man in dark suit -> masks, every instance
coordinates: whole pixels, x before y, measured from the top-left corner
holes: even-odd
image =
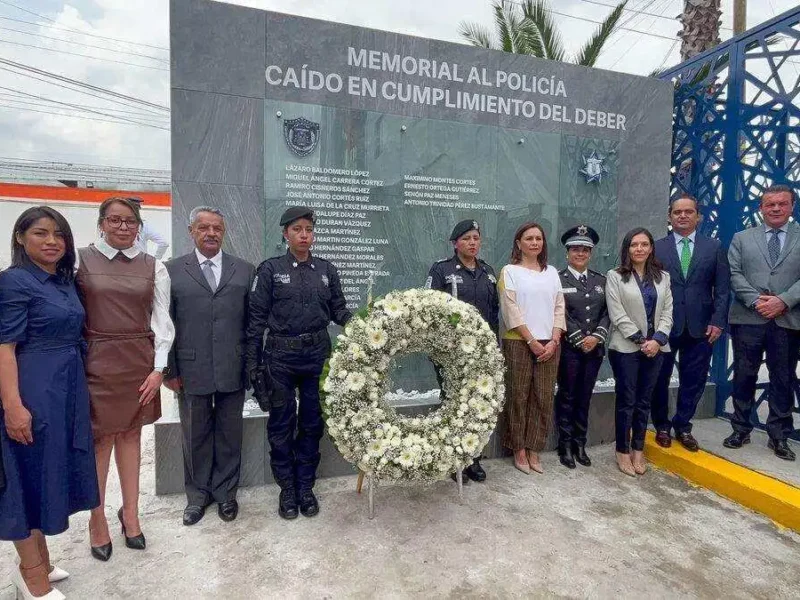
[[[185,486],[188,503],[183,515],[183,525],[192,525],[201,520],[208,505],[217,501],[219,517],[226,522],[235,519],[239,511],[236,497],[240,474],[243,421],[242,414],[247,379],[245,373],[245,336],[248,317],[249,294],[255,274],[253,265],[222,251],[225,228],[224,218],[219,209],[204,206],[193,209],[190,216],[189,232],[195,244],[194,251],[166,263],[171,280],[171,312],[176,332],[165,385],[178,394],[183,443]]]
[[[735,296],[729,314],[733,343],[734,365],[733,394],[734,415],[731,421],[733,432],[723,443],[727,448],[739,448],[750,441],[755,392],[758,375],[764,353],[769,377],[769,413],[766,424],[770,447],[780,459],[794,461],[795,454],[786,441],[794,429],[792,411],[794,400],[792,385],[800,348],[800,224],[789,221],[795,207],[797,194],[790,186],[774,185],[765,190],[761,199],[760,208],[763,224],[735,233],[728,252],[731,271],[731,287]]]
[[[729,296],[730,274],[726,254],[719,241],[697,233],[700,217],[697,200],[686,194],[670,202],[669,215],[672,232],[655,243],[656,256],[669,273],[673,298],[673,326],[669,342],[673,352],[665,354],[651,410],[652,418],[657,431],[656,442],[665,448],[671,445],[671,430],[674,430],[676,439],[689,451],[698,451],[698,443],[691,433],[692,427],[691,421],[704,391],[711,361],[713,345],[721,335],[726,325]],[[676,413],[670,422],[668,413],[668,396],[670,380],[677,357],[679,384]]]

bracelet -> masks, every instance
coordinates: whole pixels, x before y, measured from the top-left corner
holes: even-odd
[[[534,342],[536,341],[535,338],[532,338],[525,343],[529,346]]]

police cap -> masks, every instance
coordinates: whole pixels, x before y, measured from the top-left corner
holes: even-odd
[[[455,225],[450,237],[450,241],[456,241],[460,237],[470,231],[475,230],[480,233],[480,229],[477,221],[470,219],[464,220]]]
[[[595,230],[586,225],[580,225],[570,229],[563,234],[561,238],[562,244],[568,248],[572,246],[582,246],[592,248],[599,242],[599,236]]]
[[[311,208],[300,206],[295,206],[287,209],[282,215],[280,219],[280,226],[284,227],[301,218],[306,218],[310,220],[314,223],[315,219],[314,212]]]

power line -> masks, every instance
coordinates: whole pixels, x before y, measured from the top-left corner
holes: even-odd
[[[141,99],[116,92],[108,89],[83,82],[17,62],[0,57],[0,64],[4,64],[22,70],[37,74],[73,85],[99,92],[117,98],[130,101],[160,110],[169,112],[169,107],[162,105],[149,102]]]
[[[596,24],[601,24],[604,22],[596,20],[561,12],[551,9],[545,9],[549,12],[556,15]],[[650,32],[643,31],[622,26],[615,28],[628,31],[666,40],[673,41],[674,37],[666,36]],[[522,5],[520,1],[509,0],[512,4]]]
[[[169,48],[161,46],[153,45],[140,42],[134,42],[111,37],[103,36],[65,27],[61,27],[54,25],[47,25],[49,29],[77,34],[104,40],[112,41],[150,48],[162,51],[169,52]],[[42,24],[32,21],[5,16],[0,16],[0,20],[4,20],[24,24],[33,25],[41,28]]]
[[[166,127],[161,127],[156,125],[140,123],[135,123],[124,121],[118,121],[98,118],[74,114],[70,114],[62,112],[57,112],[40,110],[23,106],[22,107],[18,106],[0,104],[0,109],[20,110],[58,116],[94,121],[112,123],[126,125],[133,125],[150,127],[166,131],[170,131],[170,129]]]
[[[162,122],[169,121],[169,115],[158,115],[154,113],[147,113],[136,110],[127,110],[90,105],[76,104],[75,106],[85,109],[95,109],[113,113],[117,113],[131,115],[139,117],[143,119],[157,120]],[[26,93],[14,91],[16,92],[6,94],[0,93],[0,98],[22,100],[22,96]],[[42,105],[48,105],[54,101],[48,98],[42,98]]]
[[[39,46],[4,40],[0,40],[0,43],[41,50],[63,54],[87,58],[113,63],[150,69],[168,72],[170,70],[159,67],[144,65],[100,57],[84,54],[55,49]]]
[[[21,11],[57,24],[56,20],[43,14],[38,13],[22,7],[6,0],[0,0],[0,4],[6,5]],[[137,42],[132,42],[123,39],[107,38],[112,41],[116,41],[124,43],[138,44]],[[84,33],[79,30],[67,27],[60,27],[63,29],[77,33]],[[164,49],[163,47],[151,46],[155,48]],[[139,44],[144,45],[147,46],[147,44]]]
[[[115,53],[124,54],[146,58],[167,64],[169,64],[169,61],[164,59],[141,53],[132,52],[124,50],[119,50],[105,46],[98,46],[49,36],[39,33],[26,31],[12,28],[0,27],[0,30],[38,37],[44,39],[56,41],[69,44],[107,51]]]
[[[671,17],[664,15],[626,7],[627,8],[622,9],[627,12],[638,13],[644,15],[650,16],[654,16],[662,19],[666,19],[672,21],[677,21],[677,17]],[[616,8],[616,6],[611,4],[600,2],[596,0],[579,0],[585,3],[590,4],[612,8]],[[732,31],[732,28],[722,26],[721,29],[730,30]]]
[[[628,47],[624,52],[619,55],[619,56],[610,67],[611,69],[618,64],[622,58],[630,52],[641,40],[643,36],[639,35]],[[660,5],[662,11],[669,9],[672,0],[662,0]],[[654,26],[656,21],[656,17],[661,16],[660,14],[656,14],[650,23],[650,27]],[[673,40],[677,39],[677,35]],[[652,10],[656,10],[655,8]]]
[[[90,108],[82,108],[79,106],[74,104],[51,99],[6,87],[0,85],[0,89],[18,93],[30,98],[33,98],[39,100],[44,100],[54,104],[68,107],[73,109],[77,109],[103,116],[115,118],[137,124],[146,124],[139,121],[137,121],[128,117],[114,115]]]

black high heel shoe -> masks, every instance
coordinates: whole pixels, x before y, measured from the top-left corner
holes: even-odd
[[[126,534],[126,530],[122,514],[123,510],[121,507],[118,512],[118,516],[121,526],[121,531],[125,539],[126,547],[137,550],[144,550],[146,547],[146,540],[144,534],[142,533],[134,537],[128,537]]]
[[[110,542],[106,544],[101,546],[91,546],[91,555],[96,559],[105,562],[109,560],[112,554],[113,548],[112,543]]]

